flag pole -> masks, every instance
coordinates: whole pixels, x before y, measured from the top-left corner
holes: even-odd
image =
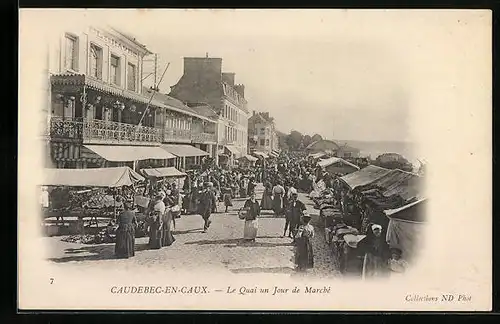
[[[166,67],[157,85],[156,83],[151,96],[144,112],[137,126],[137,127],[141,126],[143,120],[146,114],[148,113],[149,107],[157,90],[160,83],[161,83],[164,76],[170,64],[170,62],[169,62]]]

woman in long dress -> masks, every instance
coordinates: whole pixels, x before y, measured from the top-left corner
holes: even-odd
[[[273,208],[275,215],[275,216],[279,216],[282,214],[284,206],[283,203],[283,199],[285,191],[284,187],[278,182],[276,186],[273,189],[273,197],[274,195],[273,202]]]
[[[175,241],[175,239],[173,235],[171,230],[173,222],[173,216],[171,211],[169,207],[164,213],[163,215],[162,224],[163,222],[162,229],[162,246],[168,246],[172,245]]]
[[[264,210],[271,210],[273,209],[272,194],[272,188],[270,183],[268,182],[266,182],[265,187],[261,201],[261,209]]]
[[[230,185],[225,185],[222,190],[223,194],[223,199],[225,207],[225,211],[227,214],[228,210],[228,207],[232,207],[233,206],[232,199],[232,194]]]
[[[376,224],[372,224],[367,233],[367,236],[358,243],[357,248],[360,252],[364,254],[362,277],[364,279],[387,276],[389,274],[388,261],[390,257],[390,249],[382,234],[382,226]]]
[[[314,256],[312,243],[311,241],[314,236],[314,228],[310,223],[311,217],[305,213],[302,217],[302,223],[299,227],[296,234],[295,239],[296,245],[295,262],[297,267],[296,270],[302,272],[314,267]]]
[[[131,257],[135,255],[135,230],[137,226],[137,222],[135,214],[131,209],[131,202],[125,202],[124,207],[124,211],[119,215],[117,219],[119,226],[116,232],[116,236],[115,253],[116,257],[121,258],[127,258]]]
[[[162,246],[162,232],[163,234],[162,227],[163,215],[166,209],[165,205],[163,201],[163,196],[159,194],[155,197],[155,201],[153,204],[153,208],[151,213],[152,219],[151,217],[151,222],[149,236],[149,247],[152,249],[160,249]]]
[[[247,188],[248,180],[246,178],[242,178],[240,182],[240,198],[246,198],[247,196]]]
[[[245,218],[244,233],[244,241],[250,241],[254,242],[256,238],[257,234],[258,226],[258,216],[260,216],[260,207],[258,203],[255,198],[255,193],[251,193],[250,199],[248,199],[245,203],[244,207],[247,211]]]

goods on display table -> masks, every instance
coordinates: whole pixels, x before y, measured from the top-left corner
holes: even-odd
[[[133,197],[136,191],[135,184],[145,179],[128,167],[118,167],[114,168],[76,169],[45,169],[41,192],[48,192],[48,203],[43,206],[43,223],[48,231],[47,225],[54,224],[58,225],[57,234],[67,223],[71,232],[75,231],[81,234],[85,228],[95,227],[99,229],[99,222],[106,221],[108,225],[108,229],[117,215],[123,208],[123,201]],[[88,219],[88,224],[84,227],[84,219]]]

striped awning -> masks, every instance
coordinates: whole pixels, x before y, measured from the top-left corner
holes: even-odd
[[[272,152],[268,155],[275,158],[279,156],[279,154],[274,151],[270,151]]]

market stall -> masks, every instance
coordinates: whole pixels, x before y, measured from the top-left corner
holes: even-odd
[[[386,236],[386,240],[390,247],[399,249],[402,252],[401,257],[407,262],[411,264],[416,257],[420,249],[420,245],[423,241],[422,237],[426,227],[425,210],[427,200],[424,198],[396,209],[385,210],[384,213],[389,219]]]
[[[316,163],[317,165],[326,170],[330,174],[335,175],[339,174],[344,175],[360,170],[359,167],[343,159],[335,157],[331,157],[326,159],[322,159]]]
[[[141,172],[150,182],[150,186],[154,187],[163,186],[167,182],[171,184],[175,183],[178,189],[182,188],[184,184],[183,180],[188,174],[180,171],[174,167],[166,167],[164,168],[154,168],[142,169]],[[146,195],[139,195],[135,197],[135,202],[140,208],[142,210],[147,208],[149,204],[150,198]],[[177,213],[173,216],[177,218],[180,214],[180,207],[182,199],[180,193],[177,198],[176,204],[172,211]]]
[[[264,159],[268,159],[269,158],[268,154],[267,154],[263,152],[257,151],[253,151],[255,152],[250,153],[254,156],[258,158]]]
[[[255,166],[255,164],[258,160],[259,159],[255,157],[250,155],[245,155],[239,159],[239,166],[243,168],[251,167]]]
[[[116,167],[112,168],[76,169],[44,169],[43,178],[41,185],[47,188],[49,195],[48,207],[44,208],[43,219],[43,225],[47,226],[55,224],[57,229],[54,234],[59,234],[60,228],[68,225],[70,232],[82,233],[85,227],[83,221],[88,220],[88,227],[99,227],[99,222],[113,220],[121,210],[124,199],[133,197],[136,189],[135,185],[145,179],[129,167]]]

